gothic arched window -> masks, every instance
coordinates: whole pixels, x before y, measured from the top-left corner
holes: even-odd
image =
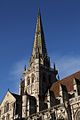
[[[35,75],[33,73],[31,76],[31,82],[34,83],[35,77]]]
[[[27,80],[27,85],[30,85],[30,77],[28,77]]]
[[[4,113],[8,112],[9,110],[9,103],[7,101],[4,106]]]

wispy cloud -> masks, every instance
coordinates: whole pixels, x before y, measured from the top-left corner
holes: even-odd
[[[54,61],[56,64],[56,66],[59,71],[60,77],[62,78],[74,73],[75,72],[79,70],[80,70],[80,56],[78,56],[74,55],[76,56],[69,55],[61,56],[53,55],[56,57],[52,58],[54,57],[51,57],[52,61]],[[12,70],[10,71],[10,75],[14,77],[16,79],[20,79],[20,78],[22,75],[25,63],[27,66],[28,62],[25,60],[21,60],[17,62],[12,66]]]
[[[18,93],[19,91],[20,77],[21,79],[24,68],[24,65],[28,63],[27,62],[24,58],[24,60],[21,60],[13,64],[11,68],[9,73],[9,77],[10,83],[13,83],[13,85],[10,85],[11,86],[9,87],[11,91],[16,92]],[[10,87],[12,86],[14,87]]]
[[[58,71],[59,69],[59,73],[61,77],[62,78],[74,73],[80,70],[80,56],[75,56],[77,55],[73,56],[71,55],[65,55],[67,56],[63,56],[57,57],[56,55],[55,60],[54,58]],[[53,57],[52,58],[53,60]]]
[[[25,63],[26,65],[26,60],[21,60],[13,64],[12,69],[11,67],[10,75],[17,79],[19,79],[22,75],[24,68]]]

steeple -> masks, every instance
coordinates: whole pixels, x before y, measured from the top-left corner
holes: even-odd
[[[43,29],[41,17],[40,10],[39,8],[38,13],[36,27],[34,38],[33,49],[32,48],[32,53],[29,63],[28,69],[27,70],[25,65],[23,74],[24,82],[22,85],[24,85],[24,88],[22,88],[23,91],[24,89],[24,94],[22,90],[23,97],[22,114],[24,117],[24,119],[27,114],[27,117],[32,114],[37,112],[38,113],[46,108],[47,110],[47,103],[49,108],[51,102],[49,101],[50,102],[48,105],[48,101],[45,105],[44,101],[46,97],[47,93],[48,90],[53,83],[57,81],[56,77],[57,71],[55,67],[55,66],[54,64],[54,68],[55,69],[51,68],[50,63],[50,58],[48,57],[45,41]],[[49,99],[50,101],[50,96],[48,96],[47,100]],[[27,96],[25,93],[25,92],[29,95]],[[27,107],[24,107],[25,106]]]
[[[36,29],[34,39],[33,49],[32,52],[32,56],[34,56],[38,53],[43,56],[47,56],[47,51],[45,41],[43,29],[41,17],[40,9],[38,9],[38,14],[37,18]]]

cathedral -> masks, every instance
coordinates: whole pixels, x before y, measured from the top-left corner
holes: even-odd
[[[33,45],[32,52],[29,62],[28,68],[24,67],[23,76],[21,80],[20,81],[19,90],[19,94],[12,93],[12,92],[8,90],[2,101],[0,103],[0,120],[80,120],[80,75],[80,71],[77,72],[67,77],[60,80],[58,76],[58,71],[55,66],[55,64],[53,68],[51,67],[50,58],[47,51],[44,34],[41,16],[40,10],[38,10],[37,20],[35,33],[34,37],[34,41]]]

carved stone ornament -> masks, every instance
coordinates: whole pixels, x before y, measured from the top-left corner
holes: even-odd
[[[75,115],[75,120],[80,120],[80,109],[78,109]]]

